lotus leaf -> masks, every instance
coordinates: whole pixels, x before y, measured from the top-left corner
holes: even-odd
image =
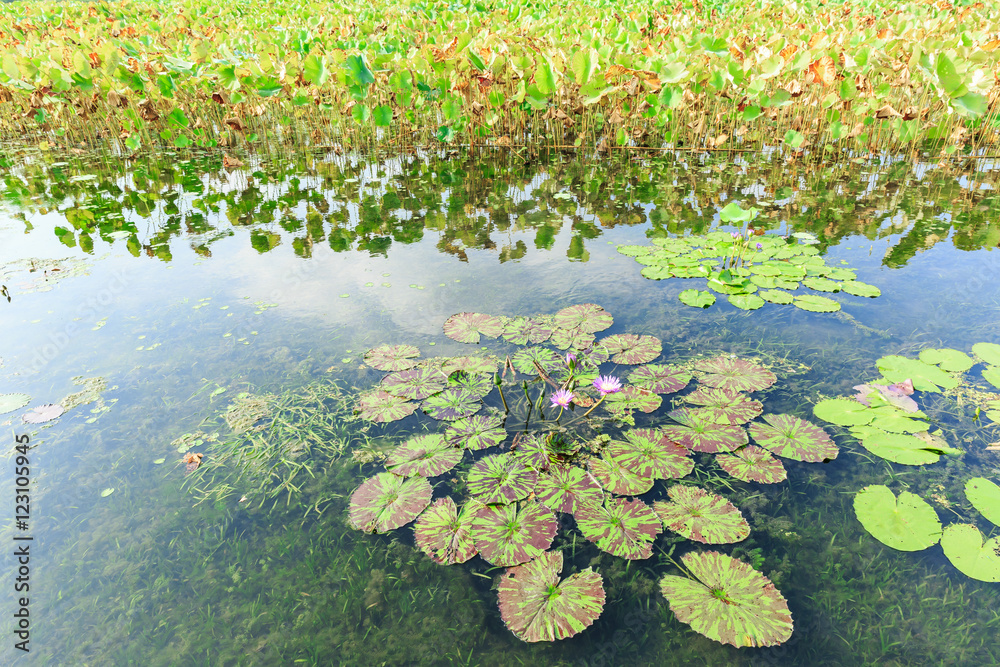
[[[611,326],[613,322],[612,316],[600,306],[595,304],[580,304],[559,310],[553,318],[553,323],[556,328],[565,330],[576,329],[589,333],[596,333],[604,330]]]
[[[835,312],[841,310],[841,304],[833,299],[816,295],[806,294],[794,296],[793,305],[803,310],[814,312]]]
[[[822,400],[813,406],[813,410],[815,417],[842,426],[856,426],[870,423],[875,418],[875,413],[866,406],[855,400],[840,398]]]
[[[448,378],[441,370],[433,367],[421,367],[392,373],[384,378],[381,383],[381,387],[390,394],[407,399],[422,400],[442,390],[446,386]]]
[[[845,280],[841,284],[841,288],[843,292],[856,296],[873,298],[882,295],[879,288],[869,284],[854,280]]]
[[[457,371],[449,377],[447,386],[454,388],[461,389],[481,400],[491,392],[495,386],[490,376],[467,373],[463,371]]]
[[[965,353],[960,351],[948,348],[942,349],[925,349],[920,352],[919,356],[919,360],[927,364],[937,365],[938,367],[947,372],[964,372],[972,368],[974,364],[974,360]]]
[[[660,339],[648,335],[616,334],[602,340],[601,345],[608,354],[613,355],[610,360],[614,363],[632,365],[641,364],[651,361],[660,355],[662,351],[662,347]]]
[[[755,482],[769,484],[781,482],[787,478],[787,473],[780,461],[765,449],[753,445],[749,445],[729,454],[724,453],[716,455],[716,461],[722,469],[734,477],[746,482]]]
[[[404,478],[388,472],[378,474],[362,483],[352,494],[349,507],[349,519],[352,526],[361,531],[383,533],[402,526],[415,519],[431,502],[432,490],[428,481],[422,477]]]
[[[478,553],[471,534],[471,525],[474,515],[484,506],[473,500],[468,501],[459,513],[455,503],[450,497],[436,499],[418,518],[415,527],[415,541],[417,546],[434,561],[440,564],[448,565],[466,562]]]
[[[739,542],[749,537],[750,529],[749,525],[735,506],[723,497],[694,486],[675,485],[667,489],[671,502],[660,501],[654,502],[653,509],[660,518],[666,528],[689,539],[708,544],[718,544]]]
[[[681,302],[689,306],[701,308],[708,308],[716,302],[716,296],[707,291],[694,289],[685,289],[678,294],[678,297]]]
[[[645,413],[651,413],[662,405],[662,398],[653,392],[633,386],[626,386],[621,391],[607,395],[603,406],[610,412],[619,413],[637,409]]]
[[[826,292],[838,292],[841,288],[841,284],[833,280],[819,277],[808,277],[802,280],[802,285],[814,290]]]
[[[519,460],[511,453],[504,453],[485,457],[474,464],[468,475],[467,488],[477,499],[485,504],[510,503],[528,496],[534,489],[537,479],[538,473]]]
[[[615,452],[609,447],[600,458],[594,457],[588,460],[588,467],[591,473],[605,489],[620,495],[640,495],[650,490],[654,480],[650,477],[640,475],[625,467],[622,462],[616,457]],[[624,457],[626,462],[630,461],[630,457]]]
[[[878,359],[877,365],[883,376],[891,382],[900,382],[909,379],[917,390],[933,392],[940,392],[940,388],[950,389],[958,386],[958,379],[937,367],[918,360],[896,355],[890,355]]]
[[[966,497],[972,505],[988,520],[996,525],[1000,526],[1000,486],[989,480],[979,476],[968,481],[965,486]]]
[[[686,448],[669,440],[660,429],[632,429],[624,433],[626,441],[613,441],[607,446],[607,451],[611,457],[623,467],[640,477],[658,479],[682,478],[694,469],[694,462]]]
[[[692,377],[690,373],[678,367],[667,365],[648,364],[633,370],[628,376],[628,381],[631,385],[659,394],[675,393],[686,387]]]
[[[1000,366],[1000,344],[983,342],[973,344],[972,349],[973,354],[979,359],[988,364],[995,366]]]
[[[479,344],[482,335],[491,338],[496,338],[504,332],[506,319],[479,313],[464,312],[453,315],[446,320],[443,326],[445,335],[454,340],[462,343]]]
[[[941,537],[941,546],[946,556],[959,571],[973,579],[989,582],[1000,582],[1000,536],[983,541],[983,537],[978,528],[970,524],[952,524],[945,528]]]
[[[62,415],[65,411],[62,405],[50,404],[37,406],[22,415],[22,422],[32,424],[39,424],[51,421]]]
[[[573,514],[582,504],[591,503],[601,504],[603,497],[603,492],[599,483],[588,471],[578,467],[565,465],[552,465],[544,472],[539,474],[535,490],[536,499],[544,505],[555,511]]]
[[[378,423],[384,423],[398,420],[410,415],[416,410],[419,404],[408,401],[400,397],[394,396],[383,390],[375,390],[360,394],[357,408],[359,416],[364,419]]]
[[[929,547],[938,542],[942,533],[940,520],[932,507],[917,495],[906,491],[901,492],[898,498],[884,485],[870,485],[859,491],[854,500],[854,508],[858,519],[869,533],[878,540],[888,546],[901,551],[918,551]]]
[[[738,295],[750,295],[758,290],[757,286],[748,279],[742,278],[736,281],[728,282],[715,278],[710,278],[706,283],[709,288],[715,292],[729,296]]]
[[[732,451],[748,443],[747,433],[739,426],[718,423],[708,418],[707,414],[699,410],[683,408],[667,413],[672,419],[679,422],[680,426],[667,426],[662,429],[665,436],[690,450],[711,453]]]
[[[640,500],[608,497],[603,503],[581,504],[575,514],[577,525],[587,540],[593,542],[602,550],[615,556],[633,560],[646,559],[652,555],[652,544],[656,537],[662,530],[661,522],[653,510]]]
[[[475,546],[484,560],[494,565],[509,567],[527,562],[539,556],[548,549],[557,530],[558,523],[555,514],[548,508],[533,500],[503,505],[490,505],[482,508],[476,514],[470,527]]]
[[[960,453],[960,450],[955,450],[946,446],[937,446],[925,440],[912,435],[890,433],[868,426],[860,426],[852,429],[851,433],[861,442],[864,447],[877,456],[898,463],[908,465],[923,465],[937,462],[941,453]]]
[[[10,393],[8,394],[0,394],[0,414],[12,412],[25,406],[30,402],[31,398],[28,394],[20,393]]]
[[[750,434],[756,442],[778,456],[806,462],[820,462],[835,459],[838,454],[838,449],[829,436],[823,429],[807,421],[793,415],[775,414],[764,415],[765,424],[755,422],[750,425]]]
[[[461,388],[447,388],[442,391],[427,398],[422,404],[423,411],[434,419],[443,420],[456,420],[463,417],[467,417],[477,412],[482,406],[479,398],[474,392]]]
[[[594,334],[578,329],[557,329],[552,332],[550,342],[556,347],[563,350],[571,348],[576,349],[585,349],[590,347],[594,344],[595,338]]]
[[[793,303],[793,295],[785,291],[777,289],[768,289],[759,293],[759,296],[763,299],[769,302],[785,305]]]
[[[517,371],[530,375],[538,375],[538,370],[535,364],[536,362],[548,373],[552,373],[564,367],[564,359],[560,354],[551,349],[539,347],[530,347],[516,353],[511,358],[511,363]]]
[[[451,469],[461,461],[464,452],[448,443],[442,434],[427,434],[411,438],[391,452],[384,463],[388,471],[401,476],[411,476],[434,477]]]
[[[631,245],[623,244],[616,247],[617,251],[621,254],[632,257],[636,257],[650,253],[653,249],[649,246],[637,245]]]
[[[475,415],[459,419],[451,423],[443,436],[451,445],[475,451],[484,449],[498,445],[505,440],[506,434],[501,417],[492,415]]]
[[[588,568],[560,581],[559,576],[563,566],[563,555],[561,551],[544,553],[528,563],[510,568],[502,577],[498,594],[501,617],[509,629],[519,638],[526,642],[553,641],[572,637],[588,627],[601,615],[605,600],[602,576]]]
[[[761,366],[749,361],[727,356],[722,356],[711,359],[695,362],[695,368],[707,374],[700,380],[708,386],[735,391],[745,391],[750,392],[765,389],[773,385],[777,378],[772,372]]]
[[[1000,366],[991,366],[983,370],[982,377],[995,387],[1000,388]]]
[[[380,371],[397,371],[410,369],[418,364],[415,358],[419,356],[419,351],[417,347],[410,345],[403,344],[394,346],[383,345],[370,349],[365,353],[364,360],[366,364]]]
[[[548,340],[553,331],[552,327],[537,319],[518,317],[510,320],[505,327],[503,334],[504,340],[519,345],[524,345],[530,343],[537,345]]]
[[[498,360],[492,357],[470,356],[460,356],[446,359],[442,366],[442,370],[446,375],[450,376],[454,373],[459,371],[470,374],[491,375],[497,371],[498,364]]]
[[[728,300],[731,305],[744,310],[753,310],[761,308],[766,301],[756,294],[743,295],[745,294],[732,294],[728,296]]]
[[[689,624],[696,632],[721,643],[741,647],[773,646],[785,642],[792,634],[793,624],[787,602],[769,579],[755,570],[748,564],[718,552],[689,552],[682,557],[683,564],[697,580],[685,576],[667,575],[661,579],[660,588],[678,619]]]
[[[743,424],[750,421],[760,415],[763,411],[763,404],[746,396],[734,390],[702,386],[684,398],[687,402],[712,410],[713,421],[735,424]]]

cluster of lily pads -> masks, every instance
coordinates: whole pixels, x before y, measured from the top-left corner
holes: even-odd
[[[55,404],[42,404],[34,407],[22,414],[21,421],[26,424],[39,424],[51,421],[62,415],[65,411],[62,405]],[[28,405],[31,400],[30,395],[23,393],[0,394],[0,415],[16,411]]]
[[[815,247],[814,235],[800,232],[787,237],[771,235],[756,235],[750,229],[739,232],[717,231],[698,236],[653,238],[650,245],[619,245],[617,251],[645,265],[640,274],[655,281],[670,278],[706,278],[708,290],[685,289],[677,297],[691,307],[708,308],[716,302],[715,292],[726,296],[731,304],[743,310],[756,310],[766,303],[791,304],[801,309],[814,312],[833,312],[841,309],[840,302],[813,293],[793,294],[801,285],[817,292],[844,292],[858,296],[874,298],[882,294],[877,287],[856,280],[856,273],[849,268],[828,266]],[[732,202],[719,212],[722,222],[740,224],[753,218],[756,209],[744,210]]]
[[[375,347],[364,356],[370,366],[388,372],[377,387],[359,396],[357,414],[379,424],[421,411],[445,424],[439,431],[409,437],[386,456],[385,470],[364,481],[350,498],[349,521],[359,531],[383,533],[414,522],[415,544],[436,562],[447,565],[466,562],[478,555],[492,565],[508,568],[499,587],[500,612],[511,631],[525,641],[549,641],[571,637],[592,624],[604,607],[602,575],[589,568],[560,579],[564,559],[555,541],[560,513],[572,516],[582,536],[608,554],[635,561],[652,557],[656,538],[664,528],[696,542],[715,545],[742,541],[751,529],[737,508],[722,496],[679,480],[695,470],[694,453],[714,454],[719,467],[744,482],[778,483],[787,477],[779,457],[811,462],[833,459],[839,450],[822,428],[793,415],[763,414],[763,404],[749,395],[772,386],[777,376],[760,364],[726,355],[679,364],[652,363],[662,354],[661,340],[649,335],[615,334],[598,340],[595,334],[612,326],[612,316],[596,304],[579,304],[547,316],[505,318],[477,313],[458,313],[444,324],[445,335],[462,342],[479,343],[482,338],[501,338],[524,349],[505,357],[501,374],[499,356],[478,355],[420,360],[418,348],[406,345]],[[766,577],[738,559],[713,551],[693,551],[682,556],[686,576],[665,575],[659,584],[677,617],[711,639],[736,646],[767,646],[782,643],[792,634],[792,620],[785,600]],[[670,421],[659,427],[635,428],[634,412],[656,412],[665,395],[682,391],[697,377],[697,388],[676,400],[684,404],[666,413]],[[635,366],[622,381],[607,366]],[[467,474],[455,474],[454,469],[466,457],[472,462]],[[495,387],[502,405],[483,407]],[[544,416],[543,399],[549,389],[552,411]],[[448,491],[434,499],[434,489]]]

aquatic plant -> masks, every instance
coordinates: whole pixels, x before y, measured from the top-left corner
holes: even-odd
[[[898,498],[884,485],[870,485],[858,492],[854,499],[854,508],[858,519],[869,533],[886,545],[902,551],[916,551],[925,549],[938,542],[942,534],[941,523],[932,507],[918,496],[906,491],[901,492]]]
[[[61,405],[51,404],[37,406],[26,412],[22,416],[22,422],[29,424],[39,424],[51,421],[61,416],[65,411]]]
[[[30,395],[22,393],[10,393],[6,394],[0,394],[0,415],[17,410],[27,405],[31,400]]]
[[[748,445],[730,453],[721,453],[716,456],[716,461],[722,469],[737,479],[747,482],[754,482],[770,484],[782,482],[787,478],[787,473],[781,462],[765,449],[752,445]]]
[[[410,523],[430,504],[432,492],[430,484],[424,477],[403,477],[387,472],[380,473],[364,482],[352,495],[350,500],[349,517],[351,523],[355,528],[368,532],[386,532]]]
[[[726,499],[716,494],[694,486],[674,485],[667,489],[671,502],[659,501],[654,502],[653,509],[663,523],[664,527],[685,537],[702,543],[715,544],[738,542],[749,536],[750,527],[737,508]]]

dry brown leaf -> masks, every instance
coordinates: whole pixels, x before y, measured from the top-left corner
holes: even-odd
[[[244,166],[243,162],[237,158],[229,156],[230,155],[224,153],[223,158],[223,166],[226,168],[232,168]]]
[[[808,48],[812,49],[822,40],[827,37],[827,32],[819,32],[812,35],[808,43]]]
[[[985,43],[980,46],[981,50],[991,52],[995,50],[1000,47],[1000,39],[996,39]]]
[[[889,28],[884,28],[879,30],[876,35],[878,39],[893,39],[894,35],[893,31]]]
[[[783,60],[787,61],[799,50],[797,46],[793,45],[788,45],[778,53],[783,59]]]
[[[811,75],[813,81],[824,86],[829,86],[834,84],[836,80],[836,71],[834,63],[830,56],[825,56],[812,62],[809,67],[807,73],[807,77]]]
[[[224,123],[231,127],[233,129],[239,132],[244,133],[245,131],[245,127],[242,122],[238,117],[228,117],[224,119]]]
[[[885,118],[902,118],[903,114],[896,110],[891,105],[887,104],[876,110],[876,118],[884,119]]]

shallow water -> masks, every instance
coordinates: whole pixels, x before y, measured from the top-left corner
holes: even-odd
[[[34,405],[57,402],[81,388],[73,378],[105,378],[101,396],[40,427],[21,424],[22,410],[0,416],[11,448],[16,434],[32,435],[31,654],[0,648],[22,664],[644,664],[969,664],[996,663],[997,585],[975,581],[955,570],[937,545],[919,553],[894,552],[871,537],[856,520],[850,501],[863,485],[884,483],[931,498],[944,521],[974,518],[961,489],[971,476],[997,477],[1000,427],[945,398],[921,397],[921,404],[962,456],[917,468],[875,458],[849,436],[837,436],[842,454],[827,465],[785,461],[789,481],[768,487],[734,481],[705,460],[697,469],[702,483],[735,501],[754,529],[747,542],[717,548],[755,563],[787,597],[796,628],[788,643],[771,649],[734,649],[701,636],[675,618],[656,583],[693,543],[661,533],[652,559],[630,562],[607,556],[564,524],[555,544],[567,552],[567,571],[593,566],[604,578],[607,600],[602,616],[578,637],[550,644],[524,644],[506,629],[497,609],[496,569],[476,557],[466,565],[437,566],[414,546],[411,527],[372,537],[350,528],[345,513],[350,492],[382,466],[357,462],[356,451],[386,451],[410,434],[438,426],[420,413],[385,427],[351,419],[354,396],[383,376],[362,363],[365,350],[384,343],[417,345],[425,357],[471,353],[441,332],[446,318],[463,310],[506,316],[548,314],[575,303],[600,303],[616,318],[604,335],[629,332],[659,337],[666,362],[728,352],[771,364],[780,379],[762,398],[766,410],[812,418],[811,403],[879,376],[874,363],[880,356],[1000,341],[998,172],[991,163],[813,165],[674,157],[660,160],[583,163],[559,155],[536,159],[417,155],[381,160],[322,155],[253,160],[243,169],[224,170],[216,156],[104,164],[82,156],[27,155],[8,159],[0,200],[0,276],[11,297],[0,302],[0,393],[28,392]],[[720,300],[704,311],[683,305],[677,293],[705,280],[646,280],[634,258],[617,253],[616,246],[723,229],[717,212],[730,201],[762,209],[754,225],[776,235],[811,232],[828,265],[848,265],[883,294],[874,300],[837,293],[841,313],[813,313],[774,303],[748,313]],[[212,469],[213,446],[198,473],[187,477],[174,440],[189,432],[229,434],[225,413],[241,392],[279,397],[307,446],[292,461],[305,467],[280,494],[259,480]],[[664,424],[671,396],[638,422]],[[488,340],[480,347],[506,355],[513,346]],[[3,469],[3,488],[13,488],[13,461]],[[18,531],[5,517],[4,543]]]

